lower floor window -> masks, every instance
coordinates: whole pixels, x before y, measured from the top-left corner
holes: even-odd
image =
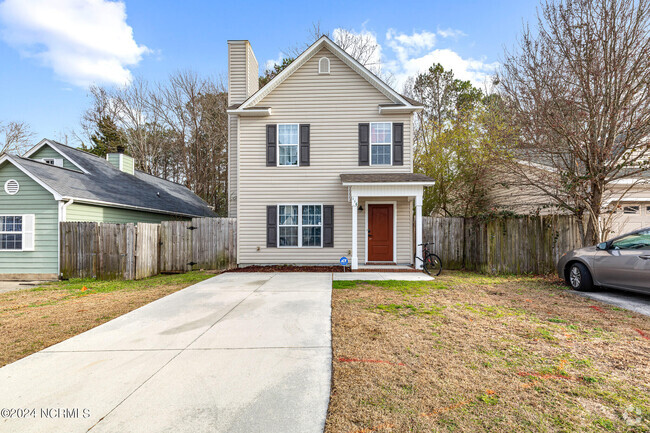
[[[23,250],[23,220],[22,216],[0,216],[0,250]]]
[[[322,205],[279,205],[278,208],[278,246],[283,247],[322,247]]]

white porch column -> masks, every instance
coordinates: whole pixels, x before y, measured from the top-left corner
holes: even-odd
[[[420,194],[415,196],[416,217],[416,254],[418,258],[425,259],[422,256],[422,245],[418,245],[423,243],[422,230],[422,211],[423,197],[421,192]],[[423,261],[416,259],[415,264],[416,269],[422,269]]]
[[[357,248],[358,232],[357,222],[358,218],[357,216],[358,202],[358,196],[352,196],[351,202],[352,208],[352,250],[350,263],[351,265],[351,269],[354,270],[358,269],[358,246]]]

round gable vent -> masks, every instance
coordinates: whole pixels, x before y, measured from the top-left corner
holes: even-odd
[[[16,180],[12,179],[5,181],[4,189],[6,193],[10,195],[14,195],[18,193],[19,191],[19,184]]]

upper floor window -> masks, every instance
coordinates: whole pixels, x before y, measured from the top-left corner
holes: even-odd
[[[55,165],[55,160],[51,158],[46,158],[42,160],[44,161],[43,162],[50,165]]]
[[[298,154],[299,132],[299,128],[298,124],[278,124],[278,153],[279,157],[278,162],[278,166],[298,166]]]
[[[329,74],[330,72],[330,60],[326,57],[324,57],[319,60],[319,74]]]
[[[392,124],[389,122],[383,122],[381,123],[370,123],[370,130],[371,160],[371,165],[391,165],[392,157],[391,153],[392,141]]]

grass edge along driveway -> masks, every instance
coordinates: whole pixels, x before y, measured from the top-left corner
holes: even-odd
[[[0,367],[74,336],[165,296],[216,275],[214,272],[204,272],[196,271],[183,274],[161,275],[135,281],[99,281],[92,279],[74,279],[43,284],[38,287],[3,293],[0,294]]]
[[[477,431],[509,432],[516,431],[583,431],[587,432],[620,431],[642,432],[650,430],[650,318],[572,294],[556,281],[530,277],[496,277],[460,272],[447,272],[432,282],[376,281],[335,281],[333,293],[333,380],[326,432],[364,433],[368,432]]]

